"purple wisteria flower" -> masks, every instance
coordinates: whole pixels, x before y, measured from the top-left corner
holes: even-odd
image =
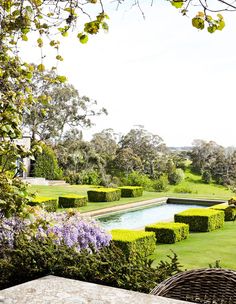
[[[61,245],[65,245],[69,247],[73,247],[78,251],[85,249],[91,252],[92,248],[96,251],[100,250],[102,247],[110,245],[111,235],[107,233],[104,229],[100,227],[96,221],[92,219],[83,217],[77,212],[49,213],[37,207],[31,209],[31,213],[28,219],[23,219],[16,216],[9,218],[5,218],[0,212],[0,247],[4,245],[12,248],[14,245],[14,241],[17,235],[22,232],[30,238],[36,237],[43,240],[48,238],[52,239],[55,244]]]

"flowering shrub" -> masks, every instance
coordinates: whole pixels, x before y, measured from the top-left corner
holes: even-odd
[[[44,240],[48,238],[52,239],[53,242],[58,245],[65,245],[68,247],[74,247],[78,251],[83,249],[99,251],[103,246],[108,246],[111,239],[111,236],[104,230],[92,219],[82,218],[78,212],[49,213],[39,208],[31,208],[31,212],[29,218],[25,219],[15,216],[6,219],[0,212],[0,246],[2,249],[4,245],[13,248],[15,239],[20,233],[24,233],[30,239],[36,237],[37,239]]]

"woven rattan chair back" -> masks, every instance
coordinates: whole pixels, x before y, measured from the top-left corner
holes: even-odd
[[[151,294],[179,300],[187,301],[196,303],[207,304],[236,304],[236,271],[229,270],[216,268],[212,268],[208,269],[199,269],[187,271],[175,275],[168,279],[164,281],[152,290]]]

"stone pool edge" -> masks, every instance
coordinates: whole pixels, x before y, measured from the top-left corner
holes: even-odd
[[[148,206],[151,205],[160,205],[168,203],[168,201],[172,203],[176,200],[176,204],[183,203],[188,204],[185,202],[195,202],[193,203],[201,202],[205,202],[207,203],[209,207],[216,204],[225,203],[228,201],[224,200],[211,200],[202,198],[200,199],[183,198],[167,197],[160,197],[162,198],[157,198],[149,200],[142,201],[140,202],[136,202],[105,208],[87,212],[81,213],[82,217],[83,216],[95,217],[100,215],[111,214],[125,210]]]
[[[167,197],[164,197],[160,198],[156,198],[154,199],[137,202],[129,203],[127,204],[110,207],[96,210],[87,212],[81,213],[82,216],[91,216],[91,217],[100,215],[109,214],[117,212],[128,209],[132,209],[137,208],[144,206],[154,205],[154,204],[158,205],[160,204],[161,205],[167,203],[168,198]]]

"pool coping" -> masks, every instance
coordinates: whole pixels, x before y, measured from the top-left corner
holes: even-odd
[[[228,201],[224,200],[211,200],[202,198],[202,199],[181,198],[169,197],[160,197],[162,198],[158,198],[137,202],[129,203],[127,204],[110,207],[86,212],[80,214],[83,216],[94,217],[102,215],[116,213],[124,210],[133,209],[146,206],[153,205],[159,205],[167,203],[170,199],[171,203],[175,200],[184,202],[186,205],[186,202],[203,202],[209,203],[209,207],[212,205],[216,204],[225,203]]]
[[[168,198],[167,197],[163,197],[161,198],[156,198],[154,199],[137,202],[129,203],[127,204],[110,207],[96,210],[82,213],[81,215],[86,216],[94,217],[95,216],[113,213],[128,209],[138,208],[139,207],[146,206],[154,204],[162,204],[167,202]]]

